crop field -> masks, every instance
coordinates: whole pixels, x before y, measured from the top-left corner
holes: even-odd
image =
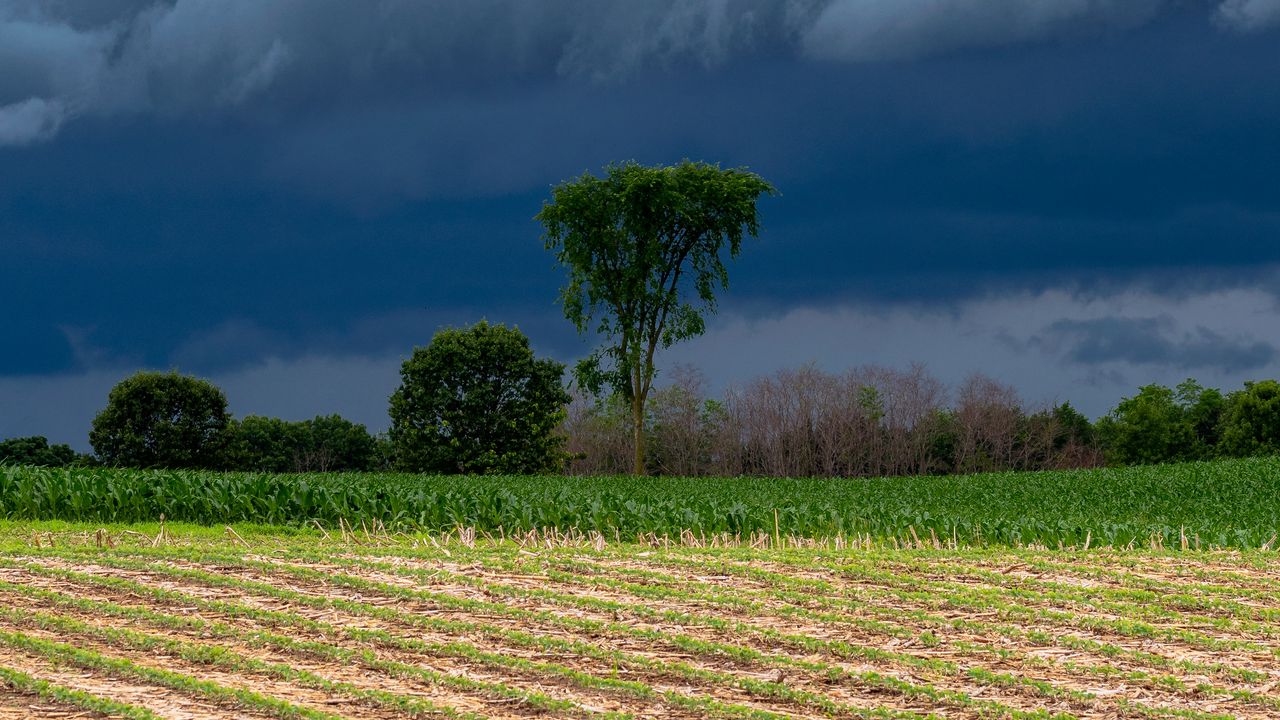
[[[343,530],[93,525],[0,523],[0,718],[54,716],[154,718],[645,717],[678,718],[1268,718],[1280,716],[1280,568],[1275,552],[872,548],[794,539],[787,548],[708,547],[698,541],[615,544],[597,536],[533,533],[491,541],[464,530],[432,535]]]
[[[212,525],[247,523],[276,525],[365,524],[395,531],[445,531],[461,526],[496,535],[547,528],[598,532],[614,540],[650,535],[675,537],[686,531],[702,537],[723,533],[735,535],[868,538],[913,545],[920,539],[952,546],[1129,547],[1275,549],[1280,521],[1280,457],[1097,470],[877,479],[484,477],[436,477],[392,474],[278,475],[181,471],[0,467],[0,518],[15,520],[61,520],[100,523],[175,521]]]

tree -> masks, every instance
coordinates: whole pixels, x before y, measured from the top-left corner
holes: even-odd
[[[553,188],[552,197],[535,218],[545,226],[544,244],[568,270],[568,283],[560,295],[565,314],[580,333],[597,332],[606,343],[577,365],[574,372],[577,382],[597,395],[606,384],[622,394],[631,407],[634,447],[633,472],[645,474],[644,418],[646,401],[655,375],[654,357],[657,350],[704,332],[703,312],[714,312],[716,289],[728,287],[724,251],[732,258],[738,256],[744,235],[758,236],[756,201],[762,195],[775,193],[773,186],[745,169],[724,170],[710,164],[685,161],[672,167],[646,167],[632,162],[609,166],[603,179],[587,174]]]
[[[390,398],[391,427],[389,433],[399,467],[414,472],[459,473],[536,473],[560,470],[565,459],[562,447],[565,438],[553,432],[564,417],[570,398],[562,383],[564,365],[553,360],[535,359],[527,338],[517,329],[481,322],[467,329],[440,330],[426,348],[417,348],[401,368],[402,384]]]
[[[93,419],[90,442],[100,460],[107,465],[147,468],[214,468],[221,464],[229,417],[225,395],[215,386],[207,381],[173,372],[139,372],[116,385],[110,392],[107,407]]]
[[[296,461],[299,471],[339,472],[370,470],[374,465],[376,442],[364,425],[355,423],[335,414],[328,416],[319,416],[301,423],[301,443],[297,450]]]
[[[1123,464],[1147,464],[1202,459],[1213,456],[1217,449],[1219,426],[1224,400],[1218,390],[1201,386],[1189,378],[1174,389],[1156,384],[1143,386],[1133,398],[1124,398],[1110,414],[1099,421],[1096,430],[1107,451],[1109,460]]]
[[[1210,459],[1218,453],[1222,430],[1221,421],[1226,402],[1222,393],[1217,389],[1203,387],[1193,379],[1188,379],[1177,385],[1175,394],[1183,411],[1184,423],[1189,426],[1195,439],[1193,444],[1185,455],[1186,459]]]
[[[50,445],[46,437],[40,436],[14,438],[0,441],[0,464],[29,465],[51,467],[66,467],[80,462],[77,453],[69,446],[64,444]]]
[[[299,444],[297,424],[275,418],[251,415],[239,420],[232,420],[228,427],[228,439],[224,456],[224,468],[232,470],[277,473],[295,471],[295,451]]]
[[[1257,382],[1246,382],[1243,390],[1232,392],[1228,397],[1221,425],[1222,430],[1221,447],[1223,454],[1240,457],[1280,453],[1280,384],[1273,380],[1264,380]]]
[[[229,439],[225,456],[225,466],[229,469],[263,472],[331,472],[371,470],[375,465],[375,441],[364,425],[356,424],[335,414],[298,422],[290,422],[275,418],[252,416],[231,423],[228,430]]]
[[[1095,430],[1089,419],[1077,410],[1068,402],[1063,402],[1052,409],[1052,416],[1056,423],[1054,439],[1054,449],[1060,451],[1072,445],[1089,447],[1093,445],[1095,440]]]

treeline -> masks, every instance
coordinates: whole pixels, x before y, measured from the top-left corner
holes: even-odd
[[[977,374],[953,391],[919,366],[904,370],[866,366],[835,375],[810,366],[760,378],[714,399],[707,396],[705,379],[694,370],[676,371],[673,383],[657,391],[650,400],[645,426],[650,473],[675,475],[852,476],[916,475],[1094,467],[1105,462],[1093,425],[1068,403],[1033,412],[1025,408],[1014,389]],[[609,474],[628,470],[632,448],[627,404],[616,398],[598,400],[577,396],[564,425],[571,457],[569,471],[578,474]]]
[[[952,389],[917,365],[905,371],[871,366],[832,374],[810,366],[760,378],[712,399],[701,374],[687,369],[674,372],[673,382],[654,393],[645,421],[649,469],[654,474],[727,476],[732,475],[859,477],[969,473],[1009,470],[1071,469],[1280,454],[1280,384],[1271,380],[1249,382],[1229,395],[1189,380],[1172,389],[1158,384],[1144,386],[1095,423],[1067,403],[1036,409],[1027,406],[1012,387],[978,374]],[[576,474],[611,474],[629,471],[633,446],[628,405],[619,398],[594,399],[578,395],[571,406],[564,427],[570,453],[569,472]]]
[[[868,366],[834,374],[809,366],[762,377],[713,398],[701,373],[679,368],[650,396],[642,423],[648,473],[679,476],[780,476],[871,477],[1099,467],[1280,454],[1280,383],[1263,379],[1226,394],[1188,379],[1174,388],[1148,384],[1094,423],[1067,403],[1036,408],[1025,404],[1012,387],[978,374],[951,388],[918,365],[905,370]],[[401,384],[389,401],[390,431],[380,435],[335,414],[296,422],[261,416],[231,417],[222,391],[207,381],[174,373],[141,372],[115,386],[90,432],[91,456],[37,436],[0,441],[0,463],[54,466],[100,465],[147,468],[192,468],[279,473],[396,470],[444,474],[469,473],[606,475],[631,473],[634,457],[633,406],[624,396],[591,397],[564,392],[564,365],[534,358],[525,337],[515,329],[481,323],[467,329],[443,331],[404,363]]]
[[[369,433],[365,426],[332,414],[298,422],[252,415],[237,420],[228,412],[225,394],[211,382],[176,373],[140,372],[114,386],[105,409],[94,419],[89,439],[95,453],[82,455],[66,445],[50,445],[45,437],[35,436],[0,441],[0,464],[18,464],[54,467],[99,465],[146,468],[186,468],[280,473],[291,472],[368,471],[388,468],[385,440]]]
[[[215,449],[207,459],[171,462],[147,462],[121,458],[116,462],[107,462],[95,454],[78,453],[67,444],[52,444],[43,436],[21,437],[0,441],[0,465],[11,464],[57,467],[114,465],[140,467],[176,467],[277,473],[371,471],[392,469],[387,438],[372,434],[363,426],[335,414],[302,421],[288,421],[275,418],[251,415],[239,420],[230,419],[220,437],[211,443]]]
[[[115,385],[109,393],[105,408],[95,417],[88,437],[94,454],[81,456],[65,445],[50,446],[44,437],[18,438],[0,443],[0,463],[51,466],[88,465],[167,469],[199,469],[285,473],[396,470],[442,474],[475,473],[538,474],[564,470],[564,436],[556,431],[571,397],[563,387],[564,364],[535,358],[526,337],[517,329],[482,322],[465,329],[446,329],[437,333],[428,347],[417,348],[401,367],[401,384],[389,399],[390,428],[386,434],[372,435],[365,426],[332,414],[298,422],[253,415],[238,420],[231,415],[224,391],[206,380],[173,372],[139,372]]]

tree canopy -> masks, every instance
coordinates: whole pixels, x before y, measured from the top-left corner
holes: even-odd
[[[51,445],[45,436],[31,436],[8,439],[0,442],[0,464],[29,465],[52,467],[64,467],[77,463],[80,459],[77,454],[70,446],[63,444]]]
[[[1229,394],[1222,420],[1221,448],[1224,455],[1240,457],[1280,453],[1280,384],[1272,379],[1255,382],[1246,382],[1244,389]]]
[[[607,385],[630,401],[635,444],[634,473],[645,474],[643,410],[655,376],[655,351],[704,332],[704,313],[714,311],[717,291],[728,286],[726,259],[738,256],[744,237],[760,233],[756,204],[760,196],[776,192],[768,182],[746,169],[725,169],[706,163],[686,161],[673,166],[646,167],[632,162],[609,166],[601,179],[589,173],[555,187],[537,218],[545,227],[544,244],[568,270],[568,282],[560,295],[564,312],[580,333],[598,333],[605,344],[577,365],[574,374],[579,384],[596,394]]]
[[[228,469],[267,472],[301,472],[360,471],[374,469],[376,442],[364,425],[354,423],[335,414],[297,422],[253,415],[231,422],[228,429],[229,438],[224,463]]]
[[[1097,430],[1108,450],[1108,461],[1120,464],[1143,464],[1203,459],[1215,455],[1224,398],[1218,390],[1201,386],[1190,378],[1175,388],[1154,384],[1141,387],[1135,396],[1123,399],[1111,413],[1099,421]]]
[[[107,465],[146,468],[216,468],[221,462],[229,417],[225,394],[210,382],[175,372],[139,372],[117,384],[110,392],[106,408],[93,419],[90,441],[98,458]]]
[[[426,348],[417,348],[401,369],[402,384],[390,398],[391,427],[389,433],[398,467],[415,472],[454,473],[537,473],[559,470],[564,462],[563,439],[554,432],[563,417],[570,398],[562,383],[564,365],[549,359],[536,359],[527,339],[518,329],[481,322],[467,329],[448,329],[438,332]]]

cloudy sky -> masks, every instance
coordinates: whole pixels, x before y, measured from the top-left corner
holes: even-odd
[[[487,320],[519,324],[541,352],[570,362],[591,347],[565,323],[554,301],[562,278],[532,219],[553,184],[621,159],[660,164],[687,158],[753,168],[782,191],[761,204],[764,232],[732,267],[732,286],[705,337],[666,353],[662,364],[693,363],[719,387],[810,361],[833,371],[870,362],[901,367],[917,361],[951,383],[977,370],[1015,385],[1029,403],[1069,400],[1096,417],[1141,384],[1194,378],[1226,389],[1280,370],[1280,0],[0,0],[0,437],[37,434],[87,450],[88,424],[114,382],[141,368],[176,369],[212,378],[226,390],[234,413],[303,418],[334,411],[381,430],[400,361],[439,327]]]

